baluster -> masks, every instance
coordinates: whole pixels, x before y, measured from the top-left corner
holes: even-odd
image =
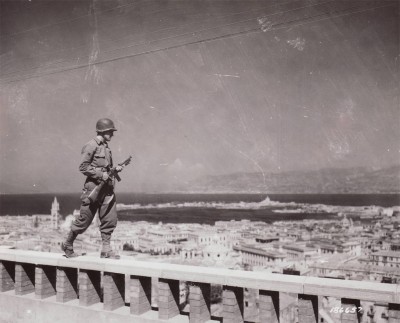
[[[14,262],[6,261],[1,261],[0,264],[0,292],[4,292],[6,291],[13,290],[15,287],[15,264]]]
[[[79,298],[78,297],[78,271],[76,268],[60,267],[57,270],[57,284],[56,286],[57,294],[56,298],[57,302],[65,303],[65,302]]]
[[[260,290],[259,293],[259,308],[260,322],[273,323],[278,323],[279,321],[279,292],[272,291]]]
[[[56,267],[52,266],[38,265],[35,270],[35,293],[36,297],[41,299],[56,295]]]
[[[243,288],[237,287],[227,286],[223,286],[223,323],[244,323],[244,295]]]
[[[192,323],[202,323],[207,321],[211,319],[210,300],[210,295],[211,291],[210,284],[202,283],[191,283],[189,287],[189,301],[190,305],[189,322]]]
[[[299,294],[298,297],[298,317],[299,323],[318,323],[318,296],[310,295]]]
[[[159,319],[169,319],[176,316],[180,313],[179,310],[179,280],[174,280],[164,279],[160,278],[158,284],[159,292],[158,299]]]
[[[110,311],[125,306],[125,274],[119,274],[115,273],[105,272],[104,275],[104,309]]]
[[[343,312],[341,315],[341,322],[344,323],[358,323],[360,320],[359,316],[360,316],[359,312],[360,302],[359,300],[342,298],[341,301],[341,308]]]
[[[79,304],[82,306],[89,306],[93,304],[101,302],[101,272],[89,270],[80,270],[79,275]]]
[[[131,275],[130,278],[130,313],[136,315],[140,315],[151,310],[151,277],[146,277]]]
[[[16,295],[23,295],[31,293],[35,291],[35,265],[26,263],[16,263],[15,268],[15,291]]]

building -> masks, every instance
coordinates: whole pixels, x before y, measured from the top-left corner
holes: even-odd
[[[361,246],[361,242],[356,240],[351,240],[341,243],[341,251],[350,255],[357,256],[361,256],[362,252]]]
[[[255,266],[264,266],[273,265],[277,263],[281,263],[286,259],[286,255],[280,253],[275,251],[266,250],[259,248],[247,245],[241,245],[239,246],[234,246],[233,249],[241,254],[242,258],[242,263],[245,264]]]
[[[52,204],[51,211],[51,227],[54,229],[58,229],[59,227],[59,219],[60,213],[59,215],[60,207],[56,197],[54,197],[54,200]]]
[[[327,277],[331,277],[355,280],[368,280],[381,282],[388,278],[392,279],[393,282],[400,281],[400,272],[397,268],[378,266],[366,263],[358,263],[352,262],[344,263],[340,261],[333,261],[321,262],[316,262],[308,266],[310,267],[310,276]]]
[[[395,240],[397,241],[392,241],[391,245],[390,246],[390,250],[393,251],[400,251],[400,240]]]
[[[368,258],[360,259],[360,262],[365,263],[366,263],[377,266],[386,267],[399,268],[399,273],[400,271],[400,251],[378,251],[371,254],[370,254]]]
[[[228,256],[231,249],[228,248],[222,245],[209,245],[211,246],[206,246],[203,250],[203,258],[207,259],[211,259],[215,261],[222,260],[226,259]]]
[[[280,237],[276,235],[259,235],[259,236],[255,238],[256,242],[263,243],[269,243],[276,242],[280,240]]]
[[[192,232],[188,234],[188,241],[191,241],[195,243],[200,246],[218,245],[222,245],[228,247],[230,247],[233,243],[231,234],[227,231],[228,232],[220,231],[218,232],[210,230],[204,230],[202,231]]]
[[[143,252],[148,252],[158,254],[171,253],[175,253],[177,248],[177,244],[167,243],[161,238],[153,238],[146,236],[141,236],[138,243],[139,245],[139,249]]]
[[[198,248],[198,246],[195,242],[191,241],[188,241],[190,242],[184,242],[181,247],[180,256],[181,256],[181,260],[191,260],[197,258],[202,257],[202,250],[201,252]]]
[[[171,241],[177,241],[185,239],[189,238],[188,237],[188,232],[183,231],[179,230],[171,230],[151,229],[147,231],[148,236],[150,237],[154,237],[159,238],[166,242]]]
[[[278,251],[286,254],[287,255],[287,259],[294,260],[298,260],[309,259],[318,254],[318,249],[314,247],[310,247],[305,244],[306,243],[287,244],[279,243],[275,243],[274,245],[274,249],[278,250]]]

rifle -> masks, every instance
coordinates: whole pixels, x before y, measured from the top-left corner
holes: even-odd
[[[108,173],[109,177],[109,179],[105,181],[101,181],[101,183],[97,185],[89,195],[87,198],[88,199],[90,204],[94,203],[98,198],[99,194],[101,190],[108,181],[113,178],[118,179],[116,180],[121,181],[121,179],[116,170],[116,167],[112,167]],[[127,159],[117,165],[121,166],[125,166],[129,164],[131,162],[132,156],[129,156]]]

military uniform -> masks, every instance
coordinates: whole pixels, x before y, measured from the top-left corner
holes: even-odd
[[[91,204],[87,198],[91,192],[101,181],[104,172],[109,171],[113,166],[112,155],[107,143],[96,137],[91,140],[82,148],[81,157],[81,162],[79,166],[79,171],[87,177],[84,186],[81,198],[82,202],[79,215],[72,224],[71,229],[75,233],[80,234],[84,232],[90,225],[97,211],[99,211],[100,231],[102,233],[111,235],[116,227],[117,223],[116,200],[114,192],[114,182],[109,180],[100,193],[97,201]]]
[[[119,255],[114,252],[110,246],[111,235],[116,227],[117,223],[116,200],[114,193],[114,179],[109,177],[108,173],[113,166],[112,155],[107,143],[112,138],[114,131],[117,131],[112,120],[103,117],[96,124],[96,128],[97,136],[91,140],[82,148],[81,155],[81,162],[78,169],[86,176],[83,192],[81,199],[82,203],[80,209],[80,214],[73,222],[64,242],[61,244],[61,248],[65,253],[66,258],[70,258],[80,256],[73,249],[73,244],[78,234],[85,232],[93,220],[96,213],[99,212],[100,228],[102,243],[102,247],[100,257],[107,258],[119,259]],[[91,202],[88,197],[94,189],[102,180],[106,180],[95,201]],[[123,167],[117,166],[116,171],[121,171]]]

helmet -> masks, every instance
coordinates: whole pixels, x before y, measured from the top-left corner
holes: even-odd
[[[99,132],[104,132],[110,130],[117,131],[117,130],[114,125],[113,121],[107,118],[101,118],[103,119],[99,119],[96,124],[96,131]]]

